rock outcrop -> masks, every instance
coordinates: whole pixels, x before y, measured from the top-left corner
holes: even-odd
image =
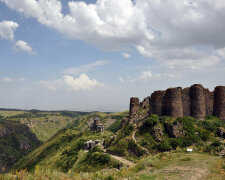
[[[174,117],[174,118],[186,116],[191,116],[199,120],[204,119],[206,115],[213,115],[225,121],[225,86],[217,86],[213,92],[210,91],[199,84],[195,84],[190,87],[182,89],[181,87],[174,88],[170,88],[165,91],[156,91],[146,98],[140,103],[138,98],[130,98],[130,115],[129,119],[132,119],[132,122],[136,122],[137,118],[139,120],[147,117],[152,114],[156,114],[159,116],[165,116],[163,115]]]

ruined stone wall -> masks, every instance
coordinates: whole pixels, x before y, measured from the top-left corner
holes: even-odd
[[[149,96],[145,98],[144,99],[141,103],[140,101],[140,108],[147,109],[145,108],[149,108],[150,104],[150,96]]]
[[[209,91],[209,89],[204,89],[205,104],[206,111],[206,115],[212,115],[213,113],[214,99],[214,93]]]
[[[167,89],[165,94],[166,108],[166,115],[176,118],[177,117],[183,117],[183,113],[182,98],[182,90],[179,86],[178,88],[171,88]]]
[[[130,113],[129,111],[130,118],[136,118],[138,116],[139,104],[139,98],[135,97],[131,97],[133,98],[130,98]]]
[[[151,112],[152,114],[156,114],[160,116],[165,115],[166,111],[165,96],[165,91],[155,91],[151,96],[150,102],[151,108]]]
[[[191,116],[199,120],[204,119],[206,115],[213,115],[221,119],[225,120],[225,86],[217,86],[214,91],[215,92],[210,92],[209,89],[205,89],[202,85],[198,84],[194,84],[193,86],[183,89],[179,87],[177,88],[170,88],[165,91],[155,91],[151,96],[146,98],[140,103],[138,98],[131,98],[130,107],[130,118],[133,118],[133,122],[135,122],[135,118],[140,120],[146,118],[146,114],[138,114],[139,107],[141,111],[147,107],[149,115],[152,114],[157,114],[158,116],[162,116],[167,115],[176,118],[176,117]],[[148,108],[147,106],[148,103]]]
[[[183,89],[182,90],[182,102],[183,112],[183,116],[190,116],[190,97],[189,92],[190,88],[185,88]]]
[[[215,88],[214,95],[214,106],[213,115],[223,120],[225,120],[225,86],[218,86]]]
[[[190,115],[195,118],[198,119],[204,119],[204,118],[206,115],[206,108],[205,103],[204,90],[203,86],[198,84],[196,84],[190,87],[190,89],[189,94],[190,92]]]

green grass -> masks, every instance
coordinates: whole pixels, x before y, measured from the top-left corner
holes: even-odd
[[[225,159],[217,156],[212,156],[207,154],[201,153],[194,153],[190,154],[178,152],[172,153],[160,153],[156,155],[152,156],[148,156],[138,161],[136,165],[132,167],[128,168],[122,168],[121,170],[111,169],[107,168],[96,172],[81,172],[69,171],[66,173],[61,172],[61,171],[43,167],[41,166],[36,166],[34,171],[29,173],[23,170],[17,172],[13,174],[11,173],[0,175],[0,179],[9,180],[17,179],[18,178],[22,180],[29,180],[40,179],[44,180],[51,179],[61,180],[66,179],[70,180],[74,179],[100,179],[113,179],[117,180],[129,178],[132,179],[145,180],[152,179],[156,180],[165,179],[171,180],[175,179],[181,179],[185,180],[194,179],[204,179],[208,180],[213,179],[225,179],[225,172],[223,167],[225,163]],[[187,161],[183,159],[188,159]]]

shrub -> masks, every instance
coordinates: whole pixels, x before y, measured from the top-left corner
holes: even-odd
[[[145,153],[145,151],[138,146],[134,141],[135,140],[128,140],[128,147],[129,151],[133,152],[135,156],[139,157],[144,155]]]
[[[88,154],[87,158],[87,162],[88,162],[93,165],[97,164],[104,165],[110,163],[111,160],[110,155],[97,152],[93,153]]]
[[[151,127],[152,127],[159,123],[159,119],[157,115],[153,114],[150,116],[150,117],[145,120],[145,124]]]
[[[166,140],[162,141],[162,142],[158,144],[157,149],[158,151],[162,152],[166,151],[170,151],[171,150],[171,146],[168,140]]]
[[[211,139],[211,136],[209,131],[203,130],[204,131],[200,132],[200,137],[203,141],[207,141]]]

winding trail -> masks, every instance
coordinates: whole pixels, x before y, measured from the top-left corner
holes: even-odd
[[[121,162],[126,165],[131,166],[137,165],[135,163],[124,158],[119,156],[114,155],[107,153],[108,154],[113,158]]]
[[[132,134],[132,138],[135,142],[142,150],[146,151],[147,155],[149,153],[148,149],[140,145],[136,139],[135,136],[137,130],[135,130]]]

